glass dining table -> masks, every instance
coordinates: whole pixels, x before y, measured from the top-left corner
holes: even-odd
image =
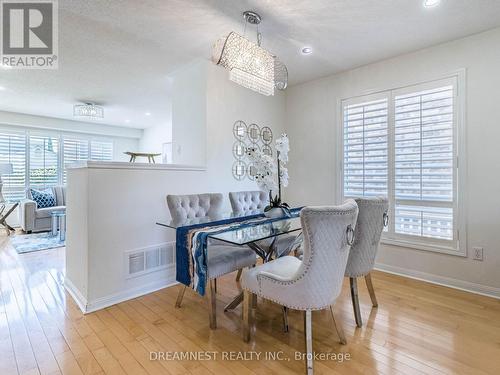
[[[230,213],[214,216],[208,216],[182,220],[173,220],[166,222],[157,222],[158,225],[176,230],[183,228],[210,226],[218,225],[219,223],[230,224],[234,223],[236,225],[230,225],[223,231],[208,235],[209,239],[220,241],[237,246],[247,246],[253,250],[261,258],[263,262],[268,262],[274,258],[289,254],[295,248],[300,245],[302,238],[301,227],[301,223],[299,215],[300,210],[292,210],[291,216],[285,216],[266,220],[261,212],[255,211],[238,214]],[[288,246],[283,249],[278,249],[276,244],[279,237],[292,233],[296,235],[294,239]],[[238,296],[225,307],[225,311],[231,310],[238,306],[242,301],[244,295],[241,291]],[[241,226],[236,224],[249,220],[263,218],[264,222],[257,220],[253,224]],[[208,255],[210,252],[210,244],[207,248]]]

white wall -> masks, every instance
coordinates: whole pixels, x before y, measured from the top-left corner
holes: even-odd
[[[196,61],[179,70],[173,75],[172,94],[172,138],[174,142],[173,155],[173,162],[177,164],[205,165],[207,158],[206,154],[207,124],[207,74],[208,62],[204,60]]]
[[[139,150],[139,139],[134,138],[113,137],[113,160],[118,161],[130,161],[130,156],[124,154],[124,152],[129,151],[133,152]]]
[[[207,64],[207,96],[206,130],[208,136],[204,141],[207,152],[206,166],[204,170],[168,170],[166,165],[144,166],[126,164],[126,169],[110,166],[103,168],[73,169],[68,172],[68,218],[66,284],[74,296],[84,302],[90,310],[108,305],[168,285],[175,278],[175,270],[157,272],[132,279],[125,279],[123,260],[126,251],[175,241],[175,231],[155,225],[155,221],[166,221],[170,219],[165,199],[167,194],[184,194],[210,192],[222,192],[225,197],[225,211],[231,210],[227,195],[230,191],[258,189],[255,183],[249,180],[238,181],[233,178],[231,169],[233,162],[232,147],[234,142],[233,123],[238,120],[270,126],[276,136],[284,129],[285,111],[285,98],[281,92],[273,97],[266,97],[239,86],[229,81],[225,69]],[[82,267],[87,269],[82,275]]]
[[[163,149],[163,144],[172,141],[172,128],[171,123],[166,123],[168,124],[163,124],[154,126],[143,130],[143,135],[139,142],[139,147],[140,151],[150,153],[162,153]]]
[[[500,73],[500,28],[490,31],[366,66],[346,72],[292,87],[286,93],[286,124],[291,143],[289,170],[291,182],[285,196],[294,204],[326,204],[335,202],[336,177],[340,160],[336,160],[336,131],[342,125],[338,123],[339,100],[368,92],[411,84],[433,79],[466,67],[466,97],[467,197],[466,201],[467,217],[468,258],[447,255],[396,247],[382,246],[377,261],[379,266],[389,270],[468,289],[500,296],[500,186],[499,162],[500,126],[498,122],[500,117]],[[484,246],[484,262],[471,260],[472,246]]]

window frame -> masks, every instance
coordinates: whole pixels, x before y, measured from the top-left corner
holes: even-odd
[[[65,185],[64,178],[65,163],[64,162],[64,139],[76,139],[86,141],[88,145],[89,155],[89,160],[92,160],[90,153],[91,145],[93,141],[102,142],[106,142],[111,144],[111,159],[112,161],[115,149],[115,139],[111,137],[101,136],[83,133],[73,132],[64,132],[48,129],[24,127],[20,126],[14,126],[6,124],[0,124],[0,131],[4,133],[10,133],[24,136],[25,152],[25,163],[24,167],[25,171],[25,177],[24,196],[26,191],[31,185],[30,173],[31,157],[30,139],[32,136],[37,137],[49,137],[56,138],[58,143],[57,164],[57,181],[55,185],[48,184],[46,187],[61,185]],[[10,201],[6,199],[8,203],[14,203],[15,201]]]
[[[419,82],[396,86],[380,90],[373,90],[366,93],[345,98],[338,100],[337,153],[337,158],[339,167],[337,173],[336,196],[340,202],[345,201],[344,192],[344,106],[359,103],[367,102],[371,100],[387,98],[388,108],[388,190],[390,217],[390,230],[382,235],[381,243],[389,245],[453,255],[467,257],[466,214],[465,198],[467,193],[466,178],[465,99],[466,100],[465,69],[461,69],[452,73]],[[395,96],[406,92],[416,92],[435,87],[446,82],[453,82],[454,92],[454,126],[453,145],[454,165],[453,172],[455,176],[453,189],[454,197],[452,204],[453,212],[454,236],[453,240],[447,240],[425,237],[420,237],[395,233],[394,213],[396,200],[394,192],[395,184],[395,147]]]

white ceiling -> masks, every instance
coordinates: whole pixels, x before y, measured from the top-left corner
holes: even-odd
[[[0,85],[6,89],[0,92],[0,110],[19,112],[72,119],[72,105],[79,101],[88,100],[103,104],[105,108],[105,124],[143,128],[168,122],[170,117],[170,84],[168,76],[178,68],[196,58],[209,58],[212,42],[230,31],[243,32],[242,11],[249,9],[258,11],[262,16],[263,46],[278,56],[288,66],[290,83],[295,84],[397,55],[500,26],[500,0],[442,0],[438,8],[424,9],[421,0],[207,0],[59,0],[59,69],[54,71],[46,70],[0,70]],[[307,45],[315,49],[312,55],[302,56],[299,49]],[[253,28],[249,27],[246,35],[253,35]]]

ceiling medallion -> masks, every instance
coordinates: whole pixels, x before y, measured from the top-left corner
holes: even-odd
[[[93,120],[99,120],[104,118],[104,112],[103,107],[99,106],[94,103],[86,103],[82,104],[75,104],[73,113],[74,117],[81,117]]]
[[[247,11],[242,14],[247,24],[257,25],[257,44],[251,41],[245,37],[233,32],[218,40],[214,45],[213,49],[212,60],[215,64],[220,65],[229,70],[229,79],[238,84],[259,93],[267,96],[274,95],[275,88],[279,90],[285,90],[288,83],[288,72],[286,66],[275,56],[265,49],[261,47],[262,35],[258,30],[258,26],[262,20],[259,14],[252,11]]]

